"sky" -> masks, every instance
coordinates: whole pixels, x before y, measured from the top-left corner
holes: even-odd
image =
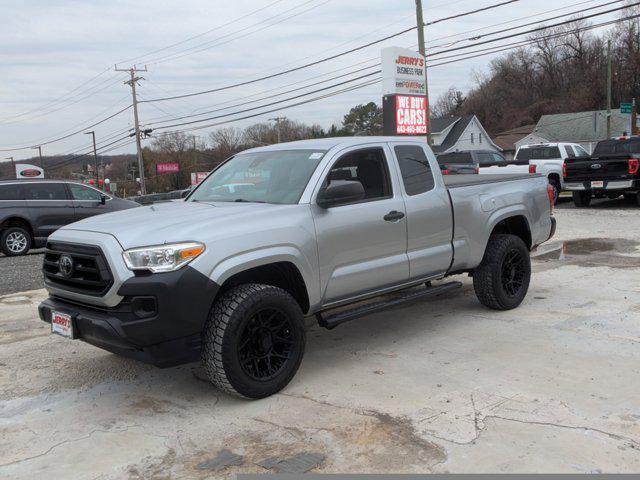
[[[2,151],[10,148],[35,146],[82,129],[127,107],[131,102],[131,89],[123,83],[129,74],[114,71],[114,67],[127,68],[134,64],[148,71],[139,73],[138,99],[145,100],[218,88],[275,73],[347,50],[415,25],[415,0],[235,0],[231,2],[216,0],[102,0],[0,0],[4,21],[0,32],[0,161],[12,155],[17,161],[34,156],[35,150]],[[362,50],[300,71],[249,85],[173,101],[140,104],[140,121],[144,129],[171,124],[176,117],[227,107],[209,117],[253,107],[261,97],[280,93],[377,63],[384,46],[417,47],[416,30]],[[492,10],[438,23],[425,29],[427,45],[435,51],[457,41],[456,46],[471,45],[473,36],[601,4],[606,0],[521,0]],[[242,127],[277,116],[328,127],[339,123],[351,106],[372,101],[381,103],[382,92],[380,83],[308,104],[250,119],[221,125]],[[487,69],[494,54],[429,69],[429,94],[433,101],[452,85],[466,92]],[[106,151],[126,141],[128,130],[134,125],[131,108],[94,127],[99,147]],[[505,0],[423,0],[425,23],[497,3]],[[87,152],[92,137],[81,132],[63,140],[41,146],[45,155]],[[190,132],[204,140],[214,127]],[[126,145],[108,153],[135,152],[135,145]],[[614,13],[595,20],[614,18]],[[297,92],[270,100],[280,100]]]

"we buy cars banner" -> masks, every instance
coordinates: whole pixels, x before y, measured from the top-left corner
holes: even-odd
[[[425,135],[427,132],[427,123],[428,119],[427,108],[427,100],[426,96],[401,95],[388,95],[383,98],[383,129],[385,135]]]

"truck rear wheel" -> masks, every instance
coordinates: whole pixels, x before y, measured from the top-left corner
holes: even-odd
[[[246,398],[257,399],[272,395],[283,389],[290,381],[298,370],[305,348],[305,332],[302,312],[299,305],[291,295],[282,289],[270,285],[246,284],[232,288],[215,302],[203,333],[202,358],[205,370],[211,382],[225,392]]]
[[[527,293],[530,281],[531,267],[528,248],[522,239],[514,235],[504,234],[497,234],[490,237],[481,265],[473,273],[473,283],[475,292],[478,299],[483,305],[496,310],[508,310],[517,307],[523,300]]]
[[[586,191],[574,191],[572,194],[574,205],[579,208],[587,207],[590,205],[592,196],[590,192]]]
[[[555,206],[558,202],[561,191],[561,186],[559,181],[554,178],[550,178],[548,183],[552,186],[553,190],[553,203]]]

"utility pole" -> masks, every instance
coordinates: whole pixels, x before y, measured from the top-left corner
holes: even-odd
[[[274,117],[276,118],[271,118],[268,120],[273,121],[276,123],[277,133],[277,143],[281,143],[281,135],[280,122],[286,120],[286,117]]]
[[[10,160],[12,167],[13,177],[14,175],[17,180],[17,173],[15,168],[15,164],[14,157],[8,157],[5,159]]]
[[[38,149],[39,153],[39,156],[40,166],[43,170],[44,172],[44,167],[42,155],[42,150],[41,146],[34,146],[33,149]]]
[[[95,131],[88,131],[90,132],[85,132],[85,134],[90,134],[92,135],[93,145],[94,157],[95,173],[95,177],[96,187],[98,186],[99,182],[99,174],[98,161],[95,136]]]
[[[430,108],[428,88],[428,79],[426,57],[426,50],[424,34],[424,22],[423,15],[422,0],[415,0],[416,6],[417,31],[418,35],[418,46],[419,52],[424,59],[424,69],[426,108],[427,121],[426,124],[426,132],[428,146],[432,144],[429,114]]]
[[[147,68],[145,65],[144,69],[138,69],[135,65],[128,69],[119,69],[115,66],[115,71],[129,72],[130,76],[130,80],[125,82],[124,83],[130,86],[132,90],[132,96],[133,102],[132,102],[134,114],[135,132],[137,152],[138,166],[140,178],[140,188],[142,195],[146,194],[145,178],[144,165],[141,144],[140,130],[137,104],[136,85],[139,80],[143,79],[143,77],[136,77],[137,72],[147,72]]]
[[[611,136],[611,121],[612,81],[612,71],[611,40],[608,40],[607,47],[607,104],[606,127],[606,139],[609,139]]]

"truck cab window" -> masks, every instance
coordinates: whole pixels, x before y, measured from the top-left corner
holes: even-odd
[[[434,179],[430,165],[423,149],[419,146],[411,145],[413,146],[396,146],[394,149],[399,165],[406,193],[411,196],[426,192],[434,188]]]
[[[365,191],[365,200],[373,200],[391,197],[392,192],[388,169],[382,148],[369,148],[355,151],[347,154],[338,160],[333,166],[328,174],[327,181],[338,180],[360,181]]]

